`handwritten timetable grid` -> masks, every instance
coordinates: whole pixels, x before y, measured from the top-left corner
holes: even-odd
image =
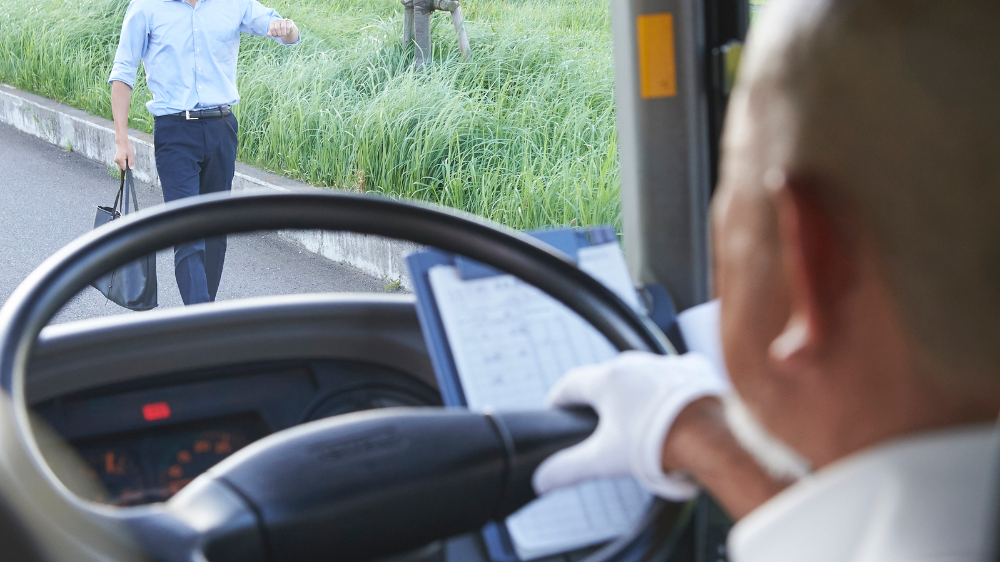
[[[616,349],[591,326],[563,305],[537,289],[507,274],[463,281],[455,266],[437,266],[429,269],[428,276],[468,405],[473,410],[491,409],[499,411],[543,408],[545,395],[566,370],[576,366],[600,362],[616,356]],[[546,495],[508,518],[507,527],[519,557],[526,560],[593,544],[614,538],[633,527],[650,498],[633,479],[622,478],[590,482]],[[639,304],[616,243],[581,250],[581,269],[601,270],[603,280],[635,307]]]

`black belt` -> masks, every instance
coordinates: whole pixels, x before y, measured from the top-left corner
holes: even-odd
[[[228,116],[231,114],[230,105],[223,105],[216,108],[197,110],[182,111],[171,115],[179,117],[188,120],[195,120],[213,118],[220,118]]]

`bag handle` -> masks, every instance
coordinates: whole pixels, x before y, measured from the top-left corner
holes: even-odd
[[[120,215],[119,205],[123,198],[123,194],[125,182],[125,174],[122,170],[121,179],[121,183],[112,207],[115,215]]]
[[[115,201],[115,209],[118,209],[119,198],[124,194],[123,201],[123,205],[121,211],[122,216],[129,214],[131,207],[134,207],[135,211],[139,210],[137,195],[135,191],[134,182],[131,169],[122,170],[121,179],[121,183],[118,195]]]

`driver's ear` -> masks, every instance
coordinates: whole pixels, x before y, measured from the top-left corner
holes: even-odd
[[[847,234],[839,231],[832,205],[820,195],[820,182],[809,178],[782,175],[781,180],[769,186],[776,212],[778,240],[782,263],[782,274],[789,292],[789,317],[782,331],[771,343],[769,352],[773,361],[799,370],[822,355],[836,329],[838,305],[849,289],[854,275],[850,244]]]

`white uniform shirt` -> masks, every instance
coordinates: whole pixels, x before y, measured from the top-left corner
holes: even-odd
[[[998,430],[991,424],[921,434],[893,441],[856,454],[807,476],[742,519],[729,535],[730,559],[734,562],[982,562],[992,559],[992,541],[997,529],[994,514],[997,499],[998,459]]]

